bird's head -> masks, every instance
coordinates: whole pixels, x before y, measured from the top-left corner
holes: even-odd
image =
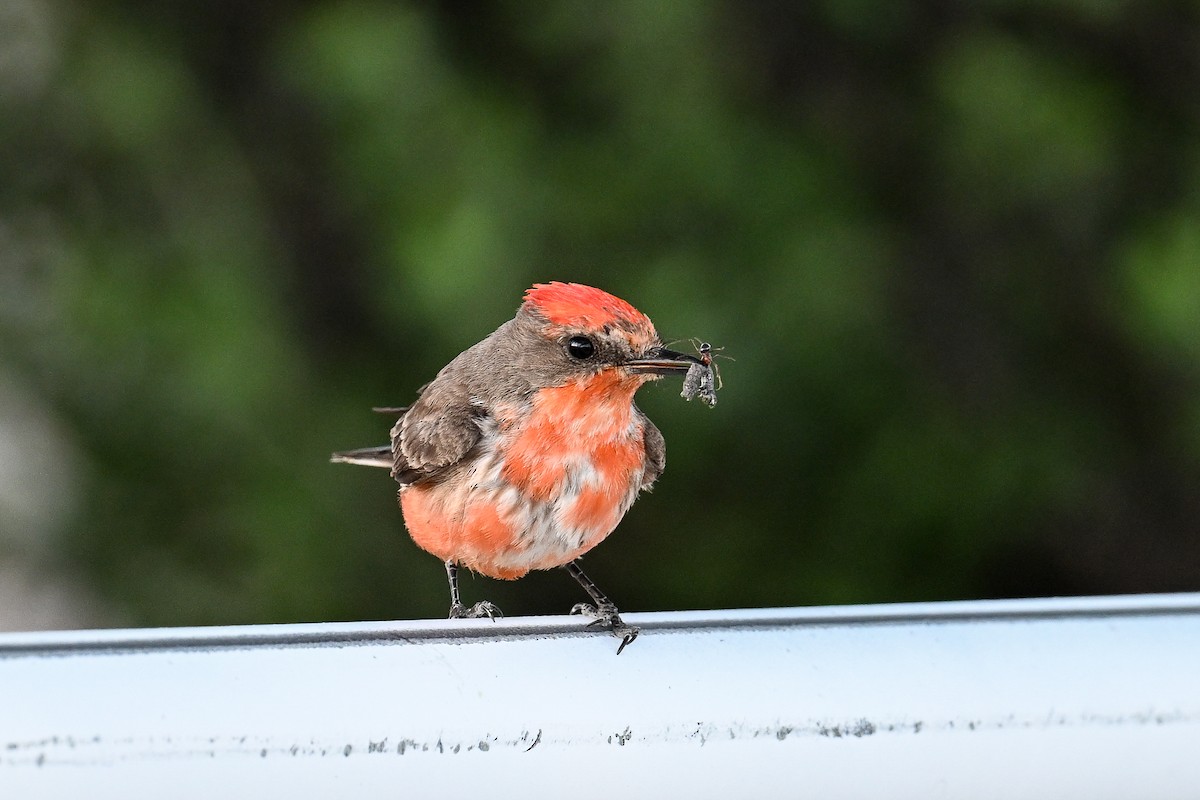
[[[528,332],[541,340],[538,348],[547,366],[552,366],[562,383],[602,376],[614,383],[635,389],[646,381],[673,374],[684,375],[691,364],[700,362],[696,357],[664,348],[651,319],[629,303],[597,288],[574,283],[553,282],[535,285],[526,292],[518,317],[527,327]]]

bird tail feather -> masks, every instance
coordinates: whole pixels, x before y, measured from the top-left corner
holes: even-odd
[[[394,465],[392,450],[390,444],[376,447],[365,448],[334,453],[331,456],[331,463],[344,463],[392,469]]]

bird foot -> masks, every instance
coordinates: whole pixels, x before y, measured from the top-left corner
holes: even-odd
[[[578,603],[571,608],[569,613],[573,615],[581,615],[594,618],[587,627],[599,626],[622,640],[617,651],[618,655],[631,643],[636,639],[640,632],[639,628],[627,624],[620,618],[617,608],[610,604],[603,604],[598,608],[590,603]]]
[[[460,603],[453,604],[450,608],[448,618],[452,619],[473,618],[481,618],[485,617],[494,620],[499,617],[503,617],[501,610],[491,602],[484,600],[476,603],[469,608]]]

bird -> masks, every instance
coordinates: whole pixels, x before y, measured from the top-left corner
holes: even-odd
[[[623,621],[616,606],[581,569],[579,560],[611,534],[641,492],[650,490],[665,468],[665,442],[662,433],[633,400],[640,386],[665,376],[685,376],[702,359],[665,348],[650,318],[629,303],[605,291],[583,284],[554,281],[529,287],[514,317],[446,364],[408,406],[375,410],[397,415],[388,445],[333,453],[332,462],[387,468],[399,486],[398,498],[406,528],[417,546],[443,561],[450,589],[450,618],[501,617],[500,609],[486,599],[468,607],[461,602],[457,573],[461,567],[494,579],[515,580],[534,570],[564,569],[579,583],[592,601],[571,608],[621,639],[618,654],[637,637],[639,630]]]

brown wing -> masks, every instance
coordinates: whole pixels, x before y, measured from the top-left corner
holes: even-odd
[[[644,472],[641,486],[642,490],[648,490],[662,473],[665,467],[665,441],[661,432],[647,416],[639,410],[638,411],[642,419],[644,428]]]
[[[487,411],[471,402],[469,393],[460,385],[435,381],[393,426],[391,433],[392,473],[394,478],[403,486],[438,475],[461,460],[475,445],[481,437],[481,423]]]

